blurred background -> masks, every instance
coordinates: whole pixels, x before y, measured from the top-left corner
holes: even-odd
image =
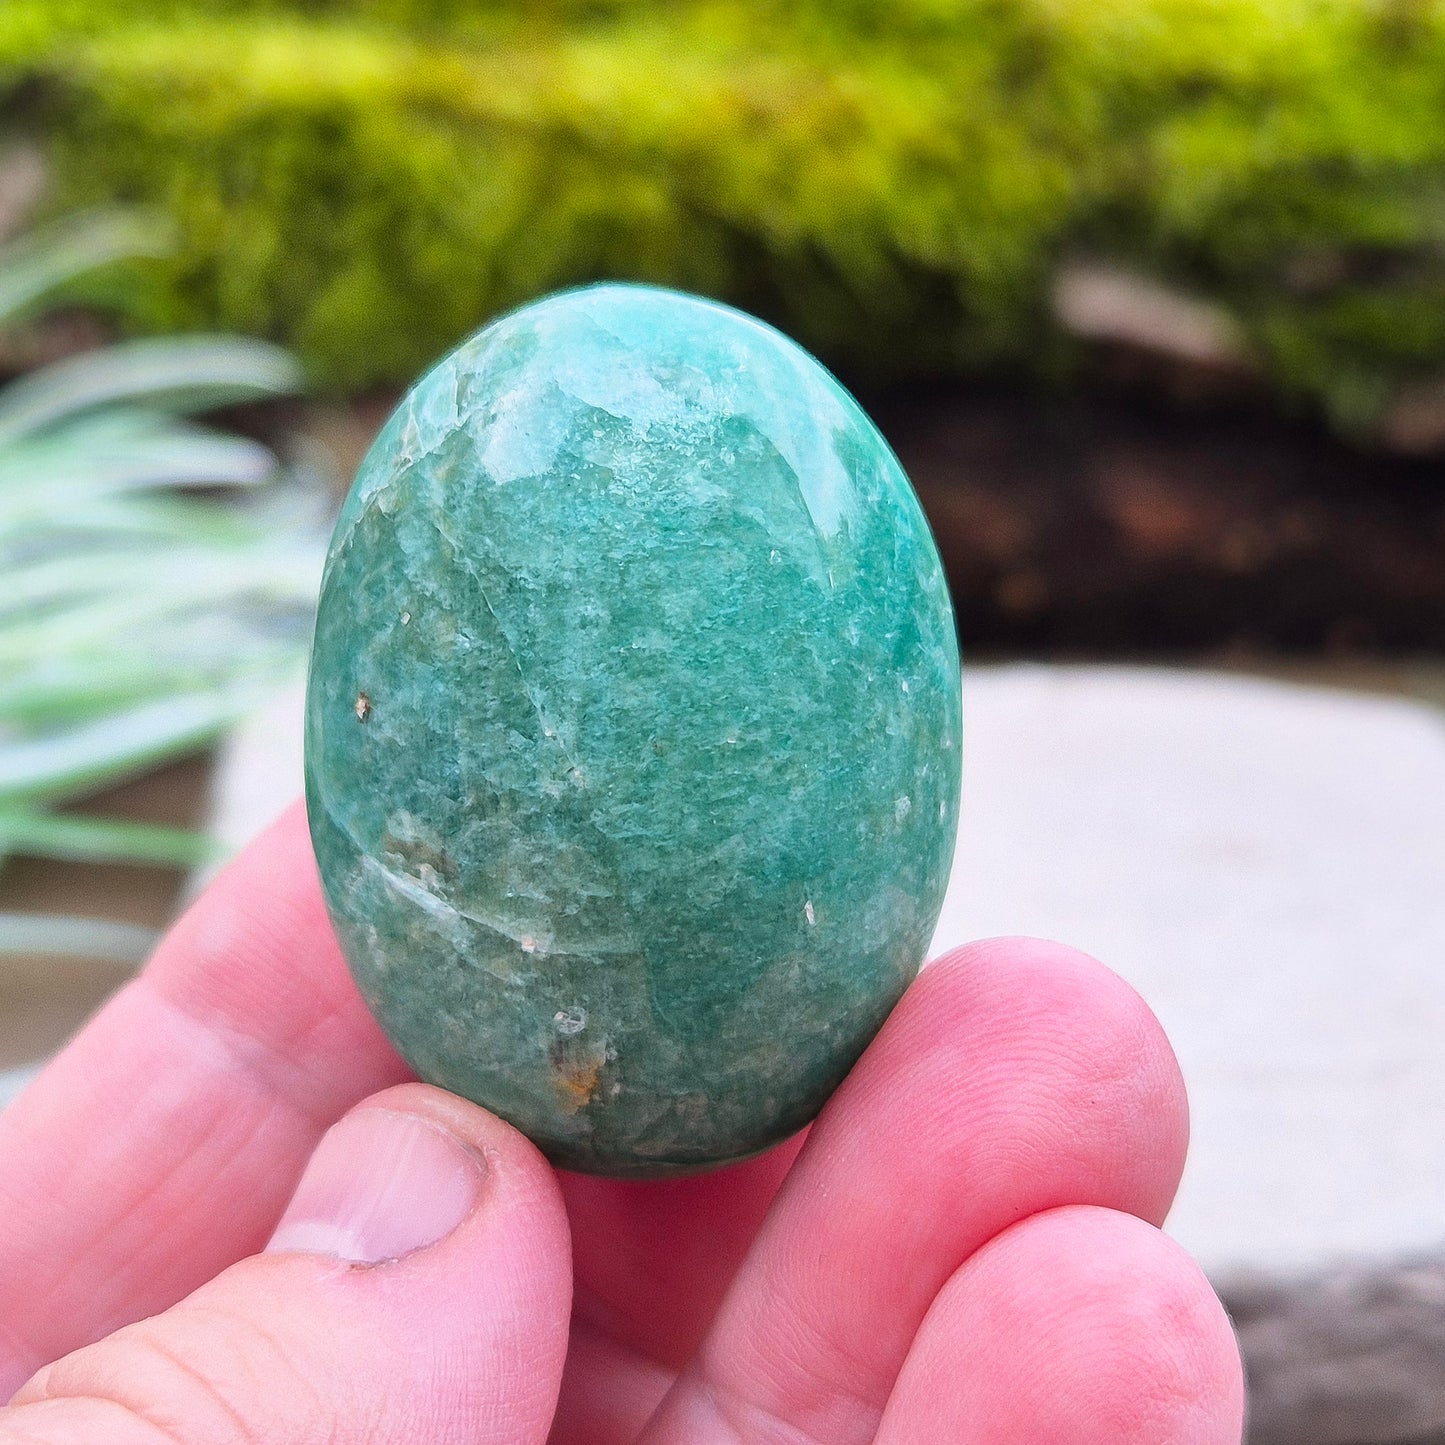
[[[991,931],[1042,932],[1092,949],[1142,989],[1176,1039],[1195,1100],[1196,1146],[1173,1228],[1209,1267],[1240,1325],[1253,1388],[1252,1445],[1438,1445],[1445,1440],[1445,421],[1445,2],[1435,0],[8,0],[0,9],[0,976],[0,1088],[10,1092],[137,963],[198,878],[300,787],[295,700],[330,518],[360,456],[401,390],[425,365],[500,310],[569,283],[623,277],[703,291],[764,315],[818,353],[871,409],[918,486],[949,570],[969,674],[965,820],[938,947]]]

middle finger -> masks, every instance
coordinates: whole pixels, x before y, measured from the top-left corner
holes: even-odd
[[[690,1445],[781,1440],[856,1445],[870,1442],[913,1337],[937,1292],[965,1260],[1002,1229],[1041,1211],[1072,1204],[1100,1205],[1160,1224],[1176,1189],[1187,1138],[1187,1111],[1176,1062],[1156,1021],[1134,991],[1092,959],[1061,946],[1025,940],[999,940],[959,950],[923,973],[820,1117],[697,1355],[670,1391],[641,1440],[642,1445]]]

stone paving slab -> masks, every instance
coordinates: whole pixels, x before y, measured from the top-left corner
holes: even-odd
[[[935,951],[972,937],[1025,932],[1066,940],[1092,952],[1133,982],[1162,1018],[1182,1061],[1194,1109],[1192,1156],[1170,1229],[1211,1269],[1308,1267],[1355,1255],[1394,1255],[1445,1243],[1445,716],[1418,702],[1224,675],[1131,669],[1015,667],[972,670],[965,684],[966,767],[961,841]]]

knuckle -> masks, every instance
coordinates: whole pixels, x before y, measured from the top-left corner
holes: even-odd
[[[146,1417],[130,1407],[101,1396],[67,1396],[51,1401],[36,1400],[0,1409],[0,1445],[65,1445],[74,1440],[104,1440],[107,1445],[187,1445],[162,1424]],[[49,1409],[50,1405],[58,1406],[59,1412]]]
[[[275,1445],[279,1438],[293,1438],[292,1424],[278,1437],[276,1402],[284,1402],[284,1415],[295,1423],[303,1416],[319,1423],[314,1394],[297,1374],[280,1343],[253,1322],[192,1307],[185,1312],[184,1329],[176,1330],[174,1314],[130,1326],[45,1368],[16,1396],[16,1404],[63,1400],[102,1402],[115,1407],[151,1433],[137,1437],[161,1445]],[[325,1439],[326,1427],[318,1434],[297,1434],[294,1438]]]

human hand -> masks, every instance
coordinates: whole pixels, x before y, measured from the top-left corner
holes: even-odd
[[[299,806],[236,861],[174,929],[140,978],[120,992],[0,1121],[0,1400],[1,1445],[689,1445],[1044,1445],[1237,1445],[1241,1431],[1241,1373],[1230,1327],[1201,1274],[1158,1230],[1183,1164],[1187,1113],[1176,1065],[1154,1019],[1127,986],[1089,959],[1059,946],[1018,940],[972,945],[927,969],[810,1131],[808,1140],[716,1174],[644,1185],[554,1173],[527,1140],[480,1108],[408,1079],[351,985],[324,912]]]

